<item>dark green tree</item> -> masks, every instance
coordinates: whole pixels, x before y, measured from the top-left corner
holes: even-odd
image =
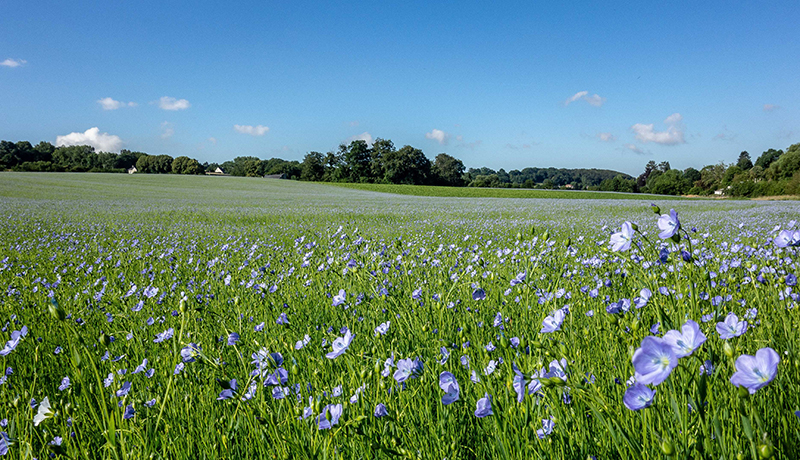
[[[432,174],[438,184],[450,186],[464,186],[464,179],[463,179],[465,167],[462,161],[452,156],[445,153],[439,153],[435,159],[432,168]]]
[[[737,162],[737,165],[740,169],[745,171],[751,169],[753,166],[749,153],[746,151],[742,151],[739,155]]]
[[[323,181],[325,174],[325,157],[321,152],[312,151],[305,155],[304,159],[301,165],[301,172],[300,179],[306,181]]]

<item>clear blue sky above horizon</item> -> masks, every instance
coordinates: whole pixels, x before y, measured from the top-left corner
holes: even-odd
[[[797,33],[798,1],[657,3],[522,2],[348,2],[77,2],[8,0],[0,4],[0,139],[92,144],[112,151],[121,148],[220,162],[244,155],[301,160],[308,151],[328,151],[351,139],[381,137],[422,149],[430,159],[442,151],[460,158],[466,166],[514,169],[536,166],[608,168],[638,175],[648,160],[669,161],[673,168],[699,167],[721,161],[734,162],[743,149],[755,159],[763,150],[800,143],[800,41]]]

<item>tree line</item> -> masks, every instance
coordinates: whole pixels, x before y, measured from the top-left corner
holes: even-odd
[[[483,187],[595,190],[673,195],[710,195],[716,193],[725,195],[750,197],[771,195],[800,194],[800,144],[794,144],[784,151],[771,149],[764,152],[753,162],[748,151],[741,152],[736,163],[728,165],[724,163],[682,170],[672,169],[669,162],[648,161],[643,173],[636,177],[606,169],[525,168],[521,170],[495,170],[486,167],[466,169],[462,160],[441,152],[431,162],[421,150],[408,145],[397,149],[391,140],[379,138],[371,145],[361,139],[339,145],[338,149],[324,153],[311,151],[301,161],[273,158],[265,160],[252,156],[240,156],[222,163],[201,163],[195,159],[184,156],[155,155],[123,149],[120,153],[98,152],[91,146],[56,146],[44,141],[34,146],[28,141],[0,141],[0,170],[9,169],[19,171],[124,172],[133,167],[140,173],[167,174],[200,174],[220,168],[228,175],[256,177],[275,175],[296,180],[330,182],[350,182]]]
[[[145,153],[123,149],[120,153],[96,152],[94,148],[87,145],[54,147],[51,143],[43,141],[34,146],[28,141],[11,142],[3,140],[0,144],[0,170],[55,172],[124,172],[135,166],[138,172],[149,173],[204,174],[205,168],[197,160],[184,156],[174,158],[168,155],[149,155]]]
[[[324,153],[314,151],[307,153],[302,161],[292,161],[276,158],[265,160],[252,156],[240,156],[222,163],[201,163],[197,160],[183,156],[155,155],[122,149],[121,153],[97,152],[90,145],[56,147],[44,141],[34,146],[29,142],[0,141],[0,170],[70,172],[124,172],[133,167],[140,173],[167,174],[200,174],[220,168],[226,174],[237,176],[262,177],[266,175],[280,175],[285,178],[308,181],[377,183],[482,187],[553,188],[566,187],[580,189],[596,187],[604,180],[619,175],[627,179],[631,177],[615,171],[587,169],[528,168],[506,172],[503,168],[497,171],[486,167],[466,169],[461,160],[445,153],[439,153],[431,162],[421,150],[408,145],[397,149],[391,140],[377,138],[371,146],[362,139],[339,145],[337,150]]]
[[[771,149],[765,151],[753,162],[747,150],[740,153],[735,163],[729,164],[721,163],[705,166],[699,170],[690,167],[682,171],[671,168],[669,162],[656,163],[653,159],[646,164],[644,172],[634,179],[618,176],[602,181],[598,190],[629,192],[636,192],[672,195],[710,195],[714,194],[738,197],[750,197],[800,194],[800,143],[789,146],[786,151]]]

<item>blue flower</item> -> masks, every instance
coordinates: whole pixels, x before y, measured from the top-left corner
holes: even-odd
[[[339,356],[343,354],[348,348],[352,342],[354,336],[351,334],[350,330],[347,330],[343,337],[337,337],[334,341],[332,345],[332,351],[326,354],[327,359],[334,359]]]
[[[408,379],[413,377],[417,374],[422,371],[422,364],[418,359],[412,360],[409,358],[398,360],[396,371],[393,376],[398,383],[403,383]]]
[[[677,233],[680,228],[680,223],[678,219],[677,213],[674,209],[670,209],[670,214],[666,214],[662,215],[658,220],[657,224],[660,230],[659,237],[663,239],[671,238]]]
[[[234,394],[238,388],[238,384],[236,379],[233,379],[229,382],[218,380],[223,387],[223,389],[220,394],[217,400],[226,400],[232,398]]]
[[[444,371],[440,374],[439,381],[439,386],[446,394],[442,398],[442,404],[448,405],[460,399],[460,388],[456,379],[452,373]]]
[[[539,333],[551,333],[560,330],[562,324],[565,318],[566,312],[562,309],[558,309],[553,312],[544,319],[542,324],[542,328]]]
[[[189,363],[194,362],[202,349],[200,346],[194,343],[190,343],[185,347],[181,349],[180,353],[183,363]],[[146,366],[147,360],[145,359],[140,367]]]
[[[688,320],[681,328],[681,332],[674,330],[670,330],[663,336],[663,340],[669,344],[673,349],[677,357],[680,358],[689,356],[706,341],[706,336],[701,332],[698,324],[692,320]]]
[[[784,248],[790,246],[800,246],[800,230],[782,230],[778,235],[773,241],[776,247]]]
[[[552,419],[542,419],[543,428],[537,430],[537,435],[539,439],[543,439],[547,436],[552,433],[555,424]]]
[[[21,339],[27,335],[28,331],[27,327],[24,326],[21,330],[16,330],[11,333],[10,339],[0,351],[0,356],[6,356],[12,352],[18,345]]]
[[[630,248],[634,234],[634,231],[630,222],[627,221],[622,224],[620,232],[612,234],[610,238],[610,241],[612,245],[612,251],[616,252],[621,251],[626,251]]]
[[[116,394],[115,392],[116,397],[122,397],[126,396],[129,392],[131,388],[131,382],[124,382],[122,386],[118,391],[117,389]]]
[[[152,341],[155,343],[159,343],[169,339],[173,337],[174,333],[174,328],[170,328],[162,333],[156,334],[156,338]]]
[[[135,411],[132,404],[127,405],[127,406],[124,411],[123,418],[124,420],[128,420],[134,417],[135,413]]]
[[[61,382],[58,388],[60,390],[58,391],[63,391],[69,388],[71,383],[69,377],[64,377]]]
[[[746,388],[750,394],[754,394],[757,390],[766,386],[774,379],[777,373],[777,367],[780,360],[778,353],[772,348],[767,347],[761,349],[756,352],[755,356],[747,355],[741,355],[735,362],[736,371],[729,381],[734,385]]]
[[[337,424],[343,412],[343,408],[341,404],[334,405],[327,405],[317,419],[318,427],[319,430],[328,429]],[[329,412],[330,414],[330,421],[325,415]]]
[[[344,289],[340,289],[337,295],[333,296],[332,306],[338,306],[345,302],[346,298],[346,293]]]
[[[479,418],[483,418],[488,416],[493,415],[491,404],[490,396],[485,392],[485,396],[477,401],[476,405],[475,416]]]
[[[636,382],[626,390],[623,400],[625,406],[629,409],[635,411],[649,407],[652,403],[656,391],[650,389],[640,382]]]
[[[739,321],[738,316],[731,312],[725,318],[724,322],[717,322],[716,329],[722,339],[728,339],[740,336],[747,330],[748,324],[746,321]]]
[[[386,406],[382,403],[378,403],[375,408],[373,416],[377,418],[383,417],[388,415],[388,412]]]
[[[374,333],[375,331],[375,336],[382,335],[380,336],[385,335],[388,331],[391,322],[387,320],[387,322],[382,323],[378,326],[375,328]]]
[[[235,332],[230,332],[227,339],[227,344],[228,346],[232,346],[236,345],[239,341],[240,340],[240,336],[239,334]]]
[[[477,288],[472,294],[472,296],[473,300],[477,301],[481,300],[485,300],[486,296],[486,294],[484,290],[480,288]]]
[[[677,357],[671,345],[662,339],[657,337],[649,336],[643,339],[641,343],[641,347],[634,352],[632,360],[635,371],[635,377],[637,381],[646,384],[650,384],[657,385],[663,382],[677,365]]]
[[[285,325],[289,324],[289,321],[287,316],[285,312],[282,312],[276,320],[276,324],[279,325]]]

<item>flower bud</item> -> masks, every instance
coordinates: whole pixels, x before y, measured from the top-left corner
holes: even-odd
[[[64,321],[66,317],[66,313],[63,309],[57,302],[54,298],[51,303],[48,307],[49,312],[52,317],[60,321]]]
[[[661,211],[659,207],[657,205],[653,204],[651,204],[651,208],[652,207],[654,212],[656,215],[660,215]]]
[[[738,386],[737,389],[737,396],[742,399],[744,399],[748,397],[749,396],[749,392],[746,388],[742,386]]]
[[[103,345],[107,347],[109,346],[111,342],[111,338],[103,332],[102,331],[98,339],[98,342]]]
[[[639,229],[638,225],[635,223],[631,223],[631,227],[634,231],[638,231]]]
[[[668,440],[664,440],[661,444],[661,449],[663,454],[670,457],[674,455],[675,453],[675,446],[673,442]]]
[[[725,355],[729,358],[733,358],[734,351],[732,347],[728,341],[725,341],[723,347],[723,351]]]
[[[182,298],[180,301],[179,306],[179,311],[183,314],[185,314],[186,310],[186,304],[185,299]]]
[[[767,459],[772,458],[773,454],[774,454],[774,450],[771,444],[767,443],[768,444],[762,444],[762,445],[758,447],[758,454],[761,459]]]

